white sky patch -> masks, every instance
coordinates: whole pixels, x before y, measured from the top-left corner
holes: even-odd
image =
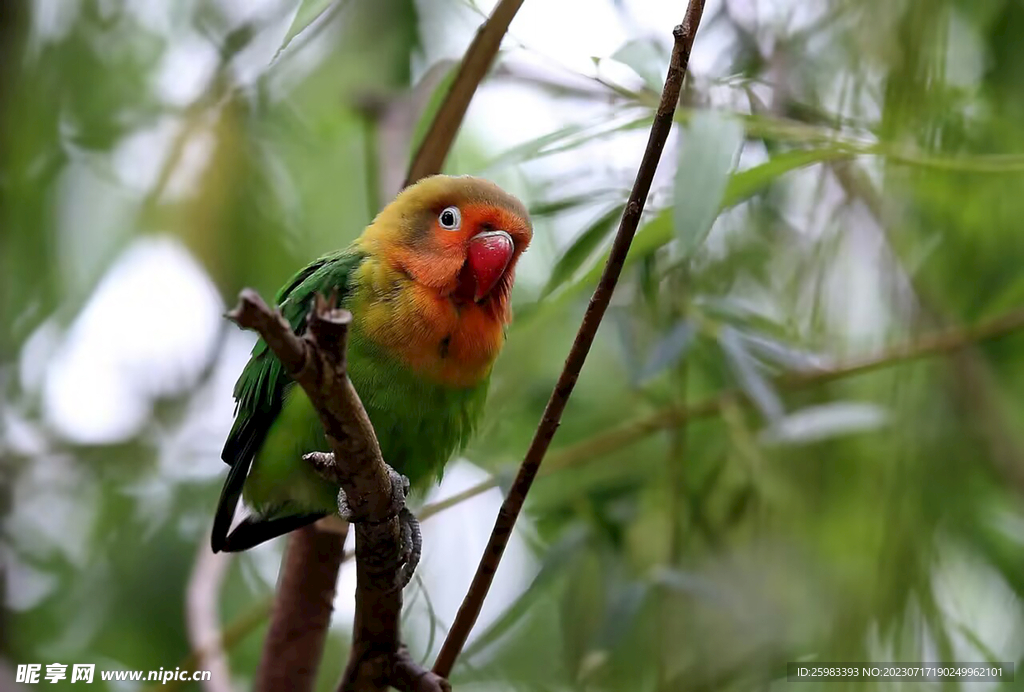
[[[30,5],[32,13],[32,33],[43,42],[50,41],[58,41],[66,36],[77,19],[80,11],[80,2],[76,0],[36,0]]]
[[[284,2],[280,0],[219,0],[219,7],[233,24],[238,25],[248,22],[259,23],[276,14],[281,14],[284,7],[291,7],[298,4],[292,1]]]
[[[135,241],[111,268],[71,328],[47,374],[42,400],[48,421],[65,436],[81,443],[101,443],[125,438],[138,430],[150,413],[150,396],[175,392],[195,379],[203,365],[220,327],[223,306],[212,282],[186,250],[175,240],[149,237]]]
[[[182,124],[179,119],[169,116],[161,117],[152,127],[138,130],[122,139],[112,153],[112,164],[121,184],[127,188],[140,192],[146,192],[155,185],[175,137]]]
[[[609,2],[587,2],[585,12],[578,0],[549,0],[539,3],[524,3],[512,24],[505,46],[520,44],[575,72],[590,75],[596,74],[596,68],[592,58],[609,56],[630,38],[622,25],[620,16]],[[674,24],[667,24],[669,32]]]
[[[170,3],[153,2],[152,0],[124,0],[124,9],[131,13],[136,21],[145,28],[156,33],[168,36],[172,36],[174,27],[173,16],[177,13],[174,4]],[[64,0],[47,0],[51,2],[61,2]]]
[[[567,124],[566,114],[561,112],[557,104],[534,88],[514,83],[490,81],[483,84],[477,91],[467,112],[465,127],[488,144],[494,151],[506,151],[515,146],[550,133]]]
[[[225,325],[227,332],[219,357],[205,386],[192,395],[183,422],[172,431],[170,437],[158,446],[160,477],[164,480],[181,481],[207,481],[212,476],[224,476],[229,467],[220,460],[221,450],[233,421],[235,404],[232,392],[238,378],[249,359],[256,338],[254,333],[242,330],[233,325]]]
[[[25,557],[49,560],[57,552],[74,565],[81,567],[89,560],[91,553],[89,536],[96,516],[97,501],[99,494],[96,484],[74,458],[62,455],[45,455],[37,457],[16,476],[11,491],[11,510],[2,529],[8,537],[17,537],[10,542],[17,545]]]
[[[985,660],[990,654],[1003,661],[1017,660],[1024,651],[1024,630],[1021,625],[1021,603],[1004,578],[983,558],[966,550],[954,541],[940,542],[939,560],[932,577],[937,601],[947,620],[956,659],[963,661]],[[983,643],[981,648],[968,634],[978,638]],[[988,683],[994,690],[997,684]]]
[[[56,575],[38,569],[22,561],[9,552],[5,556],[3,562],[5,569],[7,585],[5,603],[6,607],[16,612],[27,611],[37,606],[58,588],[58,579]]]
[[[207,87],[214,74],[220,58],[215,46],[207,39],[193,32],[189,32],[177,37],[175,41],[165,52],[154,76],[154,88],[159,97],[168,104],[181,107],[188,105],[199,97]]]

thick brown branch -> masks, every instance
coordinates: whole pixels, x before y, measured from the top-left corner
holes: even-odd
[[[289,372],[296,372],[302,369],[306,358],[305,347],[301,339],[292,332],[287,322],[278,311],[271,311],[256,291],[247,288],[241,291],[238,305],[226,316],[241,327],[257,331]]]
[[[431,671],[425,669],[414,661],[409,654],[407,649],[403,646],[398,653],[393,662],[391,677],[394,685],[400,689],[416,692],[451,692],[451,687],[448,681]]]
[[[318,296],[309,316],[304,337],[296,336],[277,311],[271,311],[258,295],[246,289],[231,316],[240,326],[257,330],[283,364],[289,376],[302,387],[318,414],[333,453],[333,467],[320,469],[341,485],[356,525],[357,587],[353,647],[341,689],[356,690],[386,689],[400,652],[399,627],[403,596],[396,584],[402,561],[399,522],[395,512],[390,471],[383,461],[373,427],[346,373],[345,350],[351,314],[332,307],[336,300]],[[257,678],[256,690],[312,690],[327,630],[337,575],[343,556],[343,536],[309,527],[293,533],[286,556],[271,623]],[[313,455],[311,463],[324,462],[324,455]]]
[[[260,691],[283,690],[314,690],[317,670],[322,656],[334,602],[338,571],[342,562],[345,536],[321,531],[311,525],[291,533],[289,537],[269,624],[253,688]]]
[[[455,78],[440,108],[413,159],[406,177],[405,187],[424,177],[440,172],[475,91],[493,62],[505,33],[524,0],[501,0],[485,23],[481,26],[463,58]]]
[[[561,374],[555,386],[517,476],[499,512],[488,544],[467,594],[433,667],[435,673],[447,678],[475,623],[525,499],[558,426],[610,300],[638,225],[673,119],[694,38],[703,12],[704,0],[690,0],[683,24],[674,29],[674,47],[662,95],[643,157],[604,270],[586,312]]]
[[[399,526],[397,520],[380,521],[392,508],[392,490],[372,427],[348,378],[344,374],[344,348],[350,316],[341,311],[326,311],[327,306],[319,302],[309,326],[309,339],[298,339],[278,313],[272,313],[254,291],[245,290],[231,315],[239,324],[259,332],[293,378],[303,386],[320,415],[335,457],[345,461],[333,467],[332,475],[343,487],[354,519],[361,520],[356,529],[357,578],[356,611],[352,652],[340,686],[342,690],[384,689],[389,682],[400,690],[448,690],[447,682],[437,675],[420,671],[399,646],[399,618],[402,606],[401,589],[394,588],[398,559]],[[502,0],[472,42],[446,97],[411,164],[405,185],[440,171],[475,90],[492,63],[505,33],[523,0]],[[290,599],[291,606],[275,607],[271,630],[291,631],[291,622],[305,611],[298,601],[319,599],[318,593],[300,580],[303,573],[323,566],[304,562],[317,559],[308,542],[317,536],[315,529],[293,533],[288,550],[296,556],[284,564],[277,600]],[[277,664],[280,646],[288,646],[288,641],[268,639],[260,666],[280,668],[287,680],[257,686],[258,690],[287,689],[300,691],[312,689],[313,678],[296,672],[288,678],[288,666]],[[310,670],[316,670],[328,621],[318,617],[316,623],[307,623],[307,637],[316,637],[322,644],[304,647]],[[337,565],[332,557],[323,573],[325,581],[330,571],[335,582],[344,551],[337,546]],[[315,456],[310,463],[325,462],[326,456]]]

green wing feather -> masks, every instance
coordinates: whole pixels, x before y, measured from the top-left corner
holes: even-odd
[[[291,380],[284,371],[283,366],[261,338],[253,348],[252,355],[235,386],[236,411],[235,420],[222,452],[222,459],[232,467],[225,482],[216,512],[211,540],[214,551],[225,549],[228,531],[250,467],[271,426],[281,410]],[[355,269],[365,257],[364,253],[351,248],[324,256],[302,269],[278,293],[276,301],[282,314],[295,332],[301,334],[305,329],[307,316],[316,294],[336,291],[343,300],[351,291],[350,281]],[[285,530],[302,526],[293,519]],[[311,521],[322,514],[309,514]]]

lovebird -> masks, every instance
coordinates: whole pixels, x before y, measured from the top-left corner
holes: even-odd
[[[532,225],[523,203],[491,182],[476,177],[436,175],[405,188],[347,248],[327,254],[300,270],[276,295],[278,307],[295,332],[302,334],[316,295],[337,292],[341,305],[352,313],[347,357],[348,373],[374,427],[385,463],[409,479],[412,491],[422,491],[440,478],[447,460],[466,444],[482,413],[492,367],[503,346],[511,315],[509,303],[516,262],[532,240]],[[278,360],[261,338],[235,385],[236,415],[221,456],[230,466],[215,515],[211,541],[213,552],[244,550],[338,512],[339,487],[320,477],[302,455],[329,449],[319,418],[302,389],[289,378]],[[251,513],[231,529],[240,497]]]

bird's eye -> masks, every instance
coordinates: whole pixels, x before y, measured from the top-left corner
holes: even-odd
[[[459,208],[452,206],[444,209],[439,216],[439,223],[441,227],[447,230],[458,230],[461,225],[461,214]]]

